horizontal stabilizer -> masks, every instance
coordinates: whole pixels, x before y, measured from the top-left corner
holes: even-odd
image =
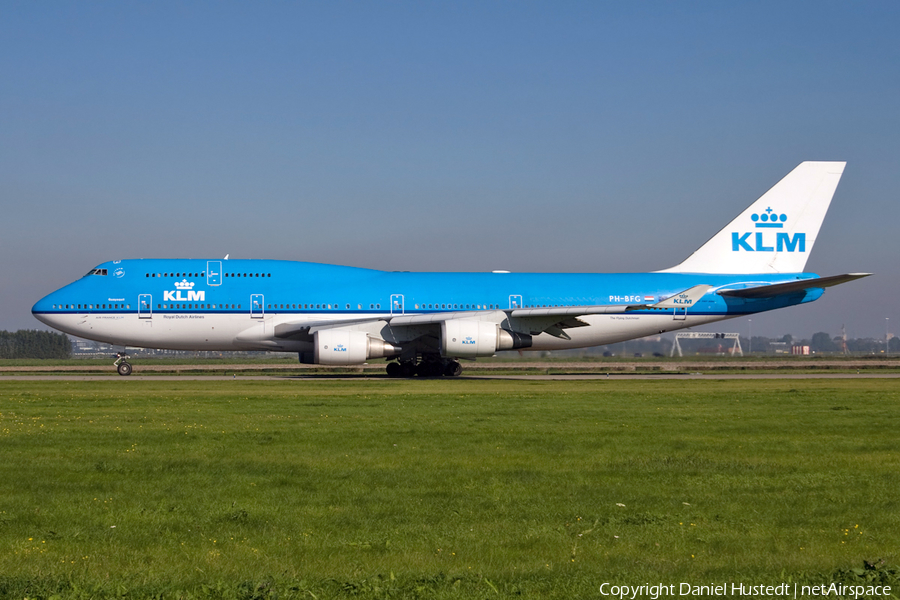
[[[809,289],[821,289],[841,284],[872,275],[869,273],[852,273],[821,278],[814,278],[742,289],[728,289],[719,291],[718,295],[742,298],[768,298]]]

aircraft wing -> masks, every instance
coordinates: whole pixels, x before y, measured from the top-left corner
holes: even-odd
[[[714,286],[698,285],[653,304],[580,306],[541,308],[515,309],[508,311],[510,319],[516,326],[516,330],[526,330],[533,334],[543,332],[564,339],[569,339],[564,329],[590,325],[578,317],[599,314],[620,314],[640,310],[662,310],[691,307]]]
[[[788,282],[741,289],[727,289],[717,292],[722,296],[745,298],[768,298],[809,289],[820,289],[837,285],[872,275],[869,273],[852,273],[819,278],[806,279]]]
[[[275,328],[275,338],[307,339],[317,330],[351,327],[380,321],[393,327],[404,327],[438,325],[446,321],[465,319],[508,323],[513,330],[535,334],[545,332],[557,337],[568,338],[563,329],[587,326],[579,317],[598,314],[619,314],[638,310],[688,308],[713,287],[708,285],[698,285],[653,304],[571,306],[450,312],[403,315],[387,315],[341,320],[299,321],[279,324]]]
[[[365,317],[342,320],[306,320],[282,323],[275,326],[274,333],[276,338],[282,339],[291,338],[303,338],[311,335],[311,333],[317,329],[343,327],[363,324],[386,319],[383,317]]]

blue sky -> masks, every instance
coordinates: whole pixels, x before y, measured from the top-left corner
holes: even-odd
[[[34,301],[106,260],[137,257],[222,257],[295,259],[393,270],[644,271],[665,268],[679,262],[803,160],[847,160],[848,166],[806,269],[825,275],[854,271],[875,271],[876,277],[832,289],[817,303],[754,317],[753,334],[808,336],[821,329],[836,335],[844,323],[850,336],[884,336],[885,316],[898,325],[900,144],[900,4],[884,2],[622,3],[343,3],[36,3],[0,2],[0,282],[0,329],[39,328],[29,311]],[[717,326],[747,334],[745,320]]]

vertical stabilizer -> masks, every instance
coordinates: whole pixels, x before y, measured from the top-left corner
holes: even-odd
[[[683,262],[662,272],[725,273],[790,273],[803,271],[845,166],[845,162],[811,162],[803,162]]]

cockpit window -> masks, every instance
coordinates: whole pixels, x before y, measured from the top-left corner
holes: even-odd
[[[105,276],[108,274],[108,270],[106,269],[95,268],[90,271],[87,275],[87,276],[94,275],[98,275]]]

